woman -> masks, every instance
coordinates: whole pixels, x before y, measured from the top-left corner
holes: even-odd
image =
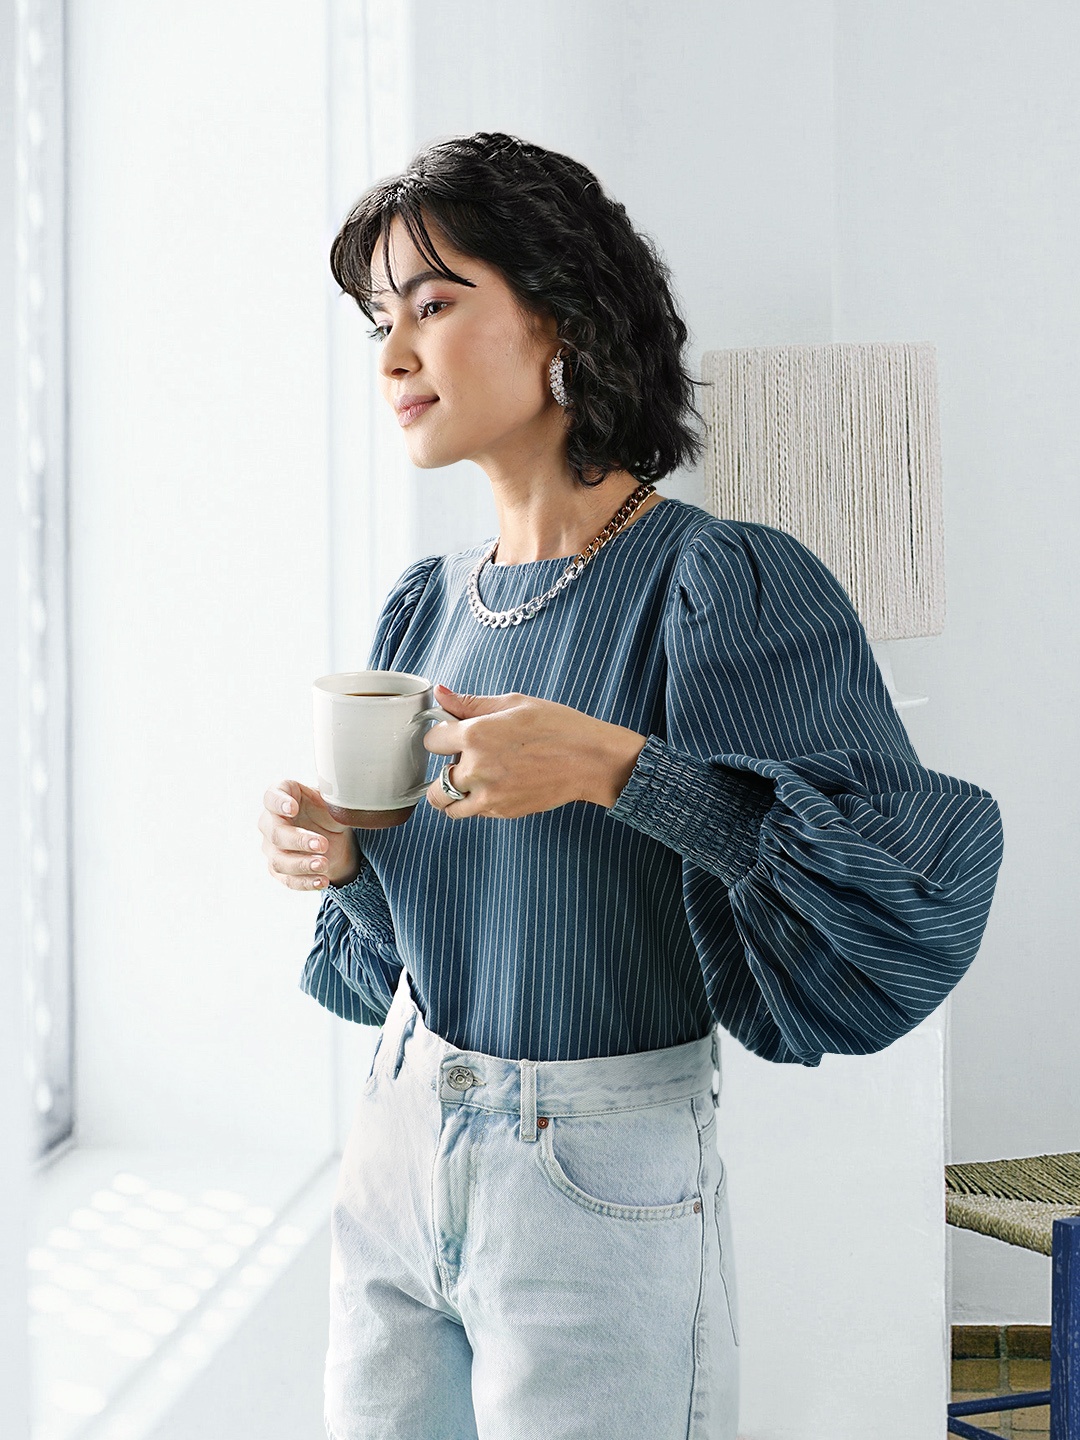
[[[421,673],[446,682],[435,699],[454,716],[425,735],[434,760],[426,799],[402,826],[355,832],[334,822],[317,792],[293,780],[267,790],[260,824],[271,873],[290,889],[326,888],[300,986],[338,1016],[383,1027],[348,1139],[332,1221],[332,1286],[325,1420],[333,1440],[562,1437],[735,1440],[738,1408],[738,1317],[724,1166],[716,1145],[717,1024],[763,1058],[816,1067],[824,1055],[878,1052],[930,1014],[962,977],[981,943],[1003,848],[998,806],[985,789],[922,767],[890,702],[852,603],[831,572],[795,538],[769,526],[729,521],[654,491],[656,482],[701,454],[680,320],[663,260],[583,165],[500,133],[437,143],[361,199],[332,244],[332,273],[377,328],[380,390],[399,415],[410,460],[428,469],[471,458],[491,481],[500,534],[462,553],[421,558],[401,574],[381,612],[367,666]]]

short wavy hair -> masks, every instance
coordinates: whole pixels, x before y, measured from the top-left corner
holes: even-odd
[[[578,483],[591,488],[621,468],[642,482],[654,482],[701,457],[705,442],[685,417],[700,414],[693,404],[696,381],[681,365],[688,332],[672,294],[670,271],[651,239],[635,229],[623,205],[606,194],[594,173],[573,158],[503,133],[480,132],[435,143],[417,152],[406,171],[376,183],[355,204],[331,245],[330,267],[336,283],[373,319],[371,263],[380,240],[388,283],[400,294],[389,264],[389,235],[393,216],[399,215],[418,250],[447,279],[463,281],[438,255],[425,218],[460,252],[499,268],[526,316],[554,317],[565,352],[564,381],[570,402],[566,458]]]

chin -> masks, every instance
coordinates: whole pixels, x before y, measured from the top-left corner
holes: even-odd
[[[419,446],[412,448],[406,446],[408,457],[411,463],[418,468],[425,469],[443,468],[465,457],[458,454],[441,452],[430,447]]]

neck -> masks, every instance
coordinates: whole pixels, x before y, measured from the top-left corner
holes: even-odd
[[[626,472],[617,472],[592,490],[556,488],[553,501],[551,490],[501,503],[496,499],[499,516],[499,541],[494,564],[507,566],[558,558],[569,559],[578,554],[602,531],[640,483]],[[634,512],[621,528],[631,524],[664,498],[654,491]]]

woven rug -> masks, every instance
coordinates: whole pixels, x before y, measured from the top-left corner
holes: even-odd
[[[946,1166],[946,1222],[981,1233],[1051,1256],[1053,1220],[1080,1215],[1080,1152],[1061,1153]]]

